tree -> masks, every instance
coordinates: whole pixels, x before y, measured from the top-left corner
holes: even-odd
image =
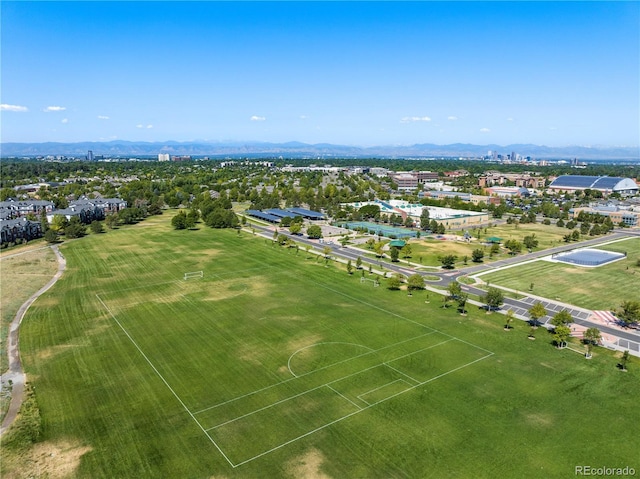
[[[282,218],[280,222],[280,226],[285,227],[289,227],[292,223],[292,217],[286,216]]]
[[[399,290],[401,285],[401,280],[399,276],[400,275],[393,275],[388,279],[387,284],[388,289],[393,290]]]
[[[571,330],[566,326],[559,326],[555,328],[554,336],[554,340],[558,348],[562,348],[566,346],[567,341],[571,334]]]
[[[553,316],[550,323],[557,327],[561,326],[565,326],[573,322],[573,318],[570,313],[566,310],[562,310]]]
[[[511,323],[513,322],[514,318],[514,314],[512,310],[510,308],[507,312],[505,320],[505,325],[504,329],[506,330],[510,330],[511,328]]]
[[[328,259],[331,252],[331,248],[328,246],[324,246],[323,249],[323,253],[324,257]]]
[[[502,292],[500,289],[493,287],[489,287],[485,296],[484,297],[484,302],[486,303],[488,311],[497,310],[502,305],[504,301],[504,297]]]
[[[239,226],[239,220],[236,214],[231,210],[220,207],[212,210],[205,218],[205,224],[210,227],[215,228],[235,228]]]
[[[383,250],[384,244],[381,242],[379,241],[374,244],[374,251],[377,257],[382,257],[384,253],[383,254]]]
[[[91,232],[95,234],[99,234],[104,232],[104,228],[102,222],[94,220],[90,225]]]
[[[317,239],[322,238],[322,231],[319,225],[312,225],[307,228],[307,234],[310,239]]]
[[[63,215],[59,215],[57,214],[53,216],[53,219],[51,223],[51,229],[55,231],[56,233],[61,234],[65,229],[68,224],[68,219]]]
[[[587,329],[584,333],[584,342],[587,348],[587,352],[586,357],[589,358],[591,357],[591,351],[593,346],[598,344],[598,343],[601,338],[601,333],[596,327],[592,327]]]
[[[398,248],[394,247],[391,247],[390,250],[390,255],[392,262],[398,262],[399,255],[399,251]]]
[[[508,249],[509,249],[511,255],[515,255],[521,252],[522,248],[522,243],[516,240],[511,239],[506,241],[505,240],[504,246]]]
[[[629,351],[627,350],[625,350],[622,355],[621,357],[620,368],[623,371],[627,371],[627,370],[626,366],[629,358]]]
[[[621,310],[618,314],[621,320],[626,324],[631,324],[640,321],[640,301],[628,300],[624,300],[621,305]]]
[[[411,244],[407,243],[405,245],[401,250],[403,258],[406,258],[404,259],[411,257],[412,253],[412,248]]]
[[[409,291],[416,290],[420,290],[424,289],[425,285],[425,283],[424,279],[421,275],[416,273],[410,276],[409,277],[407,281],[407,286]]]
[[[492,256],[496,254],[499,254],[500,250],[500,248],[499,244],[495,243],[491,245],[490,251],[490,255]]]
[[[185,210],[180,210],[177,215],[176,215],[172,218],[171,219],[171,226],[178,230],[183,230],[187,228],[187,214],[183,211]]]
[[[353,272],[353,268],[352,263],[350,258],[347,262],[346,268],[349,275],[351,275]]]
[[[455,300],[462,292],[461,284],[456,281],[454,281],[449,284],[447,289],[449,294],[449,299]]]
[[[545,307],[541,302],[537,302],[528,311],[530,316],[533,327],[537,327],[540,319],[544,317],[547,313]]]
[[[468,294],[464,292],[461,292],[458,296],[456,300],[458,304],[458,309],[460,313],[464,315],[466,311],[465,307],[468,300]]]
[[[361,257],[358,257],[356,260],[356,269],[362,269],[362,261]]]
[[[79,218],[74,216],[71,219],[68,224],[65,228],[64,232],[66,237],[71,239],[83,237],[86,233],[86,226],[81,222]]]
[[[531,234],[533,235],[525,236],[523,240],[524,246],[528,249],[532,249],[537,247],[539,243],[538,239],[536,238],[535,234]]]
[[[483,262],[484,252],[482,249],[478,248],[479,249],[474,249],[472,252],[472,261],[478,263]]]
[[[290,223],[292,224],[289,226],[289,232],[294,235],[296,235],[300,233],[302,228],[300,223],[296,223],[298,222],[294,223]]]
[[[411,228],[414,224],[414,220],[409,216],[408,215],[404,222],[404,226],[408,228]]]
[[[430,220],[430,216],[429,211],[427,207],[423,207],[420,218],[420,228],[424,230],[430,229],[429,228]]]
[[[57,241],[58,236],[56,232],[52,229],[48,229],[45,233],[44,236],[45,240],[49,243],[53,243]]]
[[[285,245],[287,243],[288,239],[288,238],[285,234],[281,233],[277,235],[276,242],[281,246]]]
[[[193,229],[200,218],[200,213],[197,209],[193,208],[187,213],[186,218],[186,227],[189,229]]]
[[[556,226],[559,227],[564,227],[565,225],[564,221],[562,219],[558,219],[556,223]]]
[[[105,224],[109,229],[113,229],[117,227],[119,222],[118,215],[114,213],[113,214],[107,215],[105,219]]]
[[[450,254],[449,255],[445,255],[440,257],[439,259],[442,264],[443,269],[452,269],[455,267],[455,263],[457,259],[457,256]]]

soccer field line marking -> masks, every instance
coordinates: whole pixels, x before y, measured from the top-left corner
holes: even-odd
[[[407,383],[409,387],[406,389],[381,400],[366,406],[360,409],[312,430],[308,432],[245,460],[237,463],[233,467],[235,468],[241,466],[295,442],[301,439],[348,418],[365,411],[382,403],[405,393],[413,390],[428,383],[483,360],[493,355],[494,353],[487,354],[488,355],[465,364],[414,386]]]
[[[323,367],[279,382],[245,394],[241,395],[211,406],[199,410],[194,412],[196,415],[207,411],[247,397],[295,380],[335,366],[367,355],[382,351],[382,350],[394,347],[404,343],[416,340],[436,333],[436,331],[430,332],[417,336],[382,347],[376,350],[369,351],[360,355],[355,356]]]
[[[391,369],[404,376],[408,378],[417,384],[418,384],[421,382],[412,377],[396,368],[385,362],[383,365]]]
[[[382,366],[386,366],[384,362],[382,362],[369,367],[347,375],[326,383],[321,384],[315,387],[306,390],[292,396],[287,397],[252,411],[206,429],[204,430],[209,431],[239,420],[275,406],[282,403],[330,385],[342,381],[351,377]],[[423,349],[421,351],[442,345],[452,340],[447,340]],[[413,380],[417,383],[420,382]],[[198,414],[197,412],[193,414]]]
[[[283,403],[327,386],[327,385],[331,383],[326,383],[291,396],[282,399],[263,407],[257,409],[245,414],[236,417],[219,424],[213,426],[204,430],[208,431],[213,430],[247,417]]]
[[[386,362],[393,362],[404,358],[423,351],[432,348],[432,346],[430,346],[406,354],[392,359]],[[437,344],[438,345],[444,344],[456,340],[452,338]]]
[[[117,318],[106,305],[100,296],[97,293],[96,296],[102,305],[138,351],[161,380],[174,396],[188,414],[196,424],[203,432],[207,436],[211,442],[232,467],[236,467],[204,428],[189,409],[184,402],[166,380],[132,337],[129,333],[123,326]]]
[[[366,392],[361,394],[356,397],[369,405],[371,405],[372,404],[366,401],[367,400],[362,399],[362,396],[365,396],[376,391],[384,388],[388,386],[397,382],[402,382],[409,386],[410,388],[414,386],[406,381],[400,378],[395,380],[378,387]]]
[[[362,409],[362,406],[359,405],[352,401],[347,397],[327,384],[326,387],[330,389],[335,393],[339,395],[348,401],[359,409]],[[365,402],[366,404],[366,401],[362,401]]]
[[[355,343],[343,342],[339,342],[325,342],[315,343],[304,347],[299,349],[292,353],[288,360],[287,365],[290,373],[295,377],[300,377],[292,371],[290,366],[291,360],[295,355],[304,350],[317,346],[325,344],[337,344],[352,345],[368,349],[368,352],[373,352],[373,349],[363,345]],[[337,363],[332,363],[330,366]],[[352,359],[351,357],[347,359]]]

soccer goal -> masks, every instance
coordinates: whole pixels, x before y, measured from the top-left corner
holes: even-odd
[[[184,275],[184,280],[187,280],[197,278],[203,278],[203,271],[198,271],[194,272],[185,272]]]
[[[362,277],[361,277],[360,281],[361,283],[372,282],[374,287],[378,287],[380,284],[380,283],[378,279],[373,279]]]

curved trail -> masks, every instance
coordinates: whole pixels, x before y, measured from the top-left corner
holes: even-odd
[[[66,261],[60,252],[57,245],[50,246],[58,258],[58,270],[50,281],[44,286],[30,297],[19,309],[14,319],[10,325],[8,339],[8,349],[9,367],[8,371],[3,374],[3,381],[7,380],[11,380],[13,384],[12,388],[10,405],[0,427],[0,435],[3,435],[10,427],[16,418],[22,404],[24,395],[24,387],[26,380],[26,376],[22,368],[19,350],[19,327],[22,320],[28,309],[38,297],[44,293],[53,286],[62,275],[66,268]]]

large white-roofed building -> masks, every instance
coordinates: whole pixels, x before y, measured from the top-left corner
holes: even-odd
[[[579,191],[589,189],[599,191],[606,195],[613,193],[618,193],[622,195],[633,195],[638,193],[639,187],[635,181],[629,178],[618,177],[600,176],[563,175],[558,177],[549,185],[549,189],[554,191],[569,192]]]
[[[487,212],[479,212],[441,207],[425,206],[419,203],[412,203],[401,200],[390,200],[386,201],[379,200],[342,204],[342,206],[350,206],[357,209],[367,205],[378,205],[382,214],[400,214],[404,220],[409,215],[418,225],[423,209],[428,209],[430,220],[435,220],[439,223],[443,223],[448,228],[456,228],[473,226],[488,223],[489,217]]]

